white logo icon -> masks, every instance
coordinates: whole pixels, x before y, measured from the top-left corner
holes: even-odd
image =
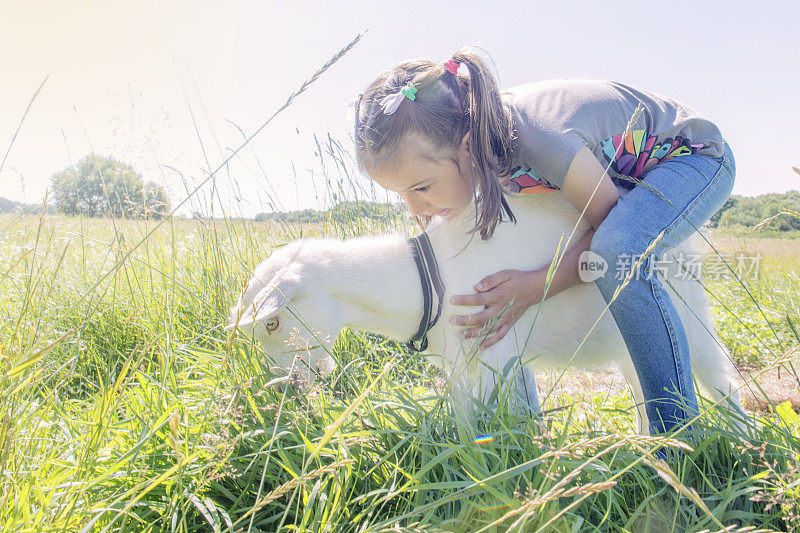
[[[579,278],[584,282],[592,282],[603,276],[608,269],[608,265],[604,258],[590,250],[588,250],[581,253],[579,257]]]

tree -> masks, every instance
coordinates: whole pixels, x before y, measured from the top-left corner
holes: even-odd
[[[719,222],[721,217],[728,209],[735,207],[737,203],[742,197],[737,195],[731,195],[717,212],[710,217],[708,224],[710,227],[715,228],[719,226]]]
[[[781,214],[787,212],[800,212],[800,192],[792,190],[785,193],[770,193],[754,197],[747,197],[732,195],[715,215],[711,217],[710,223],[711,227],[727,227],[739,225],[752,228],[758,225],[764,220],[771,219],[763,228],[781,231],[795,231],[800,230],[800,220],[790,214]]]
[[[92,217],[107,216],[133,218],[161,218],[169,212],[169,201],[166,191],[160,186],[152,182],[145,183],[139,174],[129,165],[110,157],[88,154],[75,165],[67,168],[53,175],[51,179],[55,204],[61,212],[72,215],[79,214]]]

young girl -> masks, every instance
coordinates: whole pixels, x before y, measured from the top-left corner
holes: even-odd
[[[598,79],[548,80],[501,91],[475,48],[467,47],[440,63],[423,60],[405,61],[376,78],[355,103],[356,158],[360,168],[386,189],[397,191],[423,226],[435,216],[450,217],[474,202],[476,217],[475,233],[488,240],[499,221],[514,218],[503,197],[508,192],[544,192],[558,188],[593,227],[567,250],[547,292],[546,298],[581,282],[578,266],[589,250],[606,261],[606,272],[595,280],[623,336],[642,385],[652,433],[661,433],[686,420],[697,409],[686,333],[672,301],[652,269],[651,259],[687,238],[723,205],[734,187],[735,161],[717,126],[677,101],[622,84]],[[451,297],[454,305],[485,307],[480,313],[450,319],[472,338],[510,303],[512,312],[504,312],[482,345],[488,347],[500,340],[527,308],[542,301],[548,268],[529,271],[506,270],[486,277],[475,286],[476,294]],[[638,271],[629,276],[630,270],[643,255]],[[627,276],[627,285],[613,297]]]

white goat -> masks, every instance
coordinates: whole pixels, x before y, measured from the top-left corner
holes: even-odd
[[[488,274],[505,269],[535,269],[551,263],[561,238],[570,234],[579,213],[557,192],[533,195],[512,195],[508,199],[518,223],[501,222],[488,242],[468,233],[474,222],[474,211],[469,208],[452,220],[436,219],[427,229],[446,289],[442,317],[429,332],[428,353],[444,355],[437,359],[453,379],[457,376],[474,394],[486,397],[497,381],[498,372],[507,371],[522,351],[523,368],[516,375],[519,399],[538,410],[534,381],[528,368],[563,369],[568,363],[577,368],[596,369],[615,363],[630,384],[637,406],[640,433],[647,432],[648,423],[638,378],[618,328],[595,284],[586,282],[546,299],[541,306],[532,306],[499,343],[482,351],[457,336],[461,327],[449,324],[449,316],[478,312],[478,308],[456,308],[448,302],[451,295],[472,293],[474,284]],[[246,326],[281,368],[298,370],[298,354],[305,366],[327,374],[335,364],[319,342],[332,343],[344,326],[408,341],[417,331],[423,311],[423,297],[419,274],[405,237],[398,235],[344,239],[300,240],[279,249],[258,266],[239,302],[232,310],[228,329]],[[694,375],[716,400],[734,391],[734,369],[715,333],[704,288],[672,261],[663,276],[679,294],[669,291],[684,324],[689,339]],[[697,234],[669,252],[674,256],[706,250],[701,238]],[[305,349],[298,350],[296,335],[312,340]],[[575,241],[589,228],[586,222],[580,222]],[[730,401],[739,406],[738,394],[733,393]],[[533,330],[526,346],[525,341],[532,326]]]

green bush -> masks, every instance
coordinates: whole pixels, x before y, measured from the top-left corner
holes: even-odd
[[[106,216],[132,218],[163,218],[169,211],[169,200],[166,192],[163,188],[152,182],[145,183],[139,174],[129,165],[110,157],[88,154],[75,165],[68,167],[52,176],[51,180],[56,207],[63,213],[69,215],[78,214],[91,217]]]
[[[785,193],[774,193],[766,194],[755,197],[746,197],[733,194],[713,217],[708,221],[711,227],[725,228],[739,225],[749,228],[754,228],[766,220],[772,218],[769,222],[764,225],[764,229],[768,229],[780,231],[800,231],[800,219],[790,214],[781,214],[787,211],[800,212],[800,192],[792,190]]]

